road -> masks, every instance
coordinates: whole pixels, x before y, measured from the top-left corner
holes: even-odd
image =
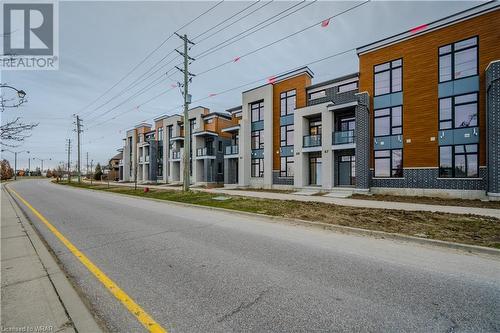
[[[119,286],[155,320],[170,332],[226,332],[239,331],[262,332],[300,332],[323,331],[346,332],[500,332],[500,261],[496,258],[390,240],[344,234],[312,228],[271,222],[265,219],[153,201],[56,185],[43,180],[29,180],[9,184]],[[107,291],[103,286],[47,228],[36,216],[23,207],[95,313],[111,331],[128,332],[141,332],[145,329],[128,310]]]

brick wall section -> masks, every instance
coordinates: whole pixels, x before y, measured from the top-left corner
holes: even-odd
[[[479,68],[480,84],[479,123],[480,133],[485,133],[486,125],[485,102],[485,70],[490,62],[500,58],[500,30],[497,25],[500,20],[500,9],[419,36],[360,55],[360,91],[366,91],[373,97],[373,66],[403,57],[403,133],[404,139],[411,139],[411,143],[404,143],[403,158],[404,167],[438,167],[438,140],[431,141],[430,137],[438,137],[438,47],[475,36],[479,36]],[[486,136],[481,134],[479,147],[480,151],[480,166],[486,166]]]
[[[356,162],[355,166],[356,170],[356,188],[365,190],[369,189],[371,176],[370,169],[370,145],[371,141],[370,128],[369,103],[370,99],[368,93],[364,92],[356,95],[358,103],[355,109],[356,129]]]
[[[500,61],[495,62],[490,64],[486,72],[487,109],[487,133],[488,139],[487,143],[488,151],[488,192],[500,194]]]

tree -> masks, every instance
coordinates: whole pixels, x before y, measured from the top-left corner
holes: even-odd
[[[99,162],[98,164],[97,162],[97,164],[95,168],[94,176],[94,180],[101,180],[101,179],[102,173],[103,175],[102,169]]]
[[[47,169],[46,176],[48,178],[54,177],[53,176],[53,171],[51,169]]]
[[[10,163],[5,159],[4,158],[1,162],[0,160],[0,174],[1,180],[7,180],[12,178],[14,174],[14,170],[10,167]]]

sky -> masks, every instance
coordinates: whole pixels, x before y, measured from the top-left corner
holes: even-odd
[[[66,143],[68,138],[76,142],[74,114],[79,114],[83,120],[84,130],[82,137],[82,169],[85,169],[87,152],[90,161],[106,163],[122,145],[126,130],[143,121],[151,123],[157,115],[181,113],[182,97],[179,90],[170,86],[183,79],[182,74],[171,68],[182,61],[173,50],[181,45],[181,40],[174,35],[164,42],[172,33],[218,3],[200,1],[60,1],[59,6],[59,69],[55,71],[1,71],[0,81],[26,91],[28,101],[19,108],[5,110],[1,115],[2,123],[20,115],[24,121],[39,123],[30,136],[17,150],[29,150],[33,169],[40,165],[39,159],[50,159],[43,166],[52,168],[67,160]],[[267,2],[225,1],[178,32],[196,41],[189,52],[195,59],[190,66],[190,72],[197,74],[227,61],[229,64],[194,77],[189,89],[195,102],[191,106],[203,105],[214,111],[222,111],[241,104],[241,92],[265,83],[267,78],[324,57],[358,47],[435,20],[479,4],[479,2],[453,1],[372,1],[331,19],[327,28],[316,23],[356,5],[361,1],[332,1],[300,2],[280,1]],[[313,84],[357,71],[358,61],[355,50],[309,66],[315,74]],[[283,15],[298,10],[288,16],[230,45],[203,57],[202,52],[289,8]],[[316,26],[233,62],[232,60],[311,25]],[[18,156],[18,168],[27,168],[28,155],[24,153]],[[137,64],[141,64],[113,89],[108,90],[134,68]],[[72,161],[76,161],[76,148],[73,144]],[[11,154],[6,152],[1,155],[13,162]],[[145,57],[156,47],[157,51],[144,61]],[[230,17],[246,8],[239,16]],[[166,55],[165,59],[153,68]]]

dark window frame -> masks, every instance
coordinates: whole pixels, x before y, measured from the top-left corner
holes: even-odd
[[[264,101],[262,100],[256,102],[250,103],[250,118],[252,123],[253,123],[265,120],[264,119]],[[254,113],[253,111],[258,109],[258,119],[254,119]]]
[[[343,93],[359,89],[359,83],[358,81],[355,81],[351,82],[343,84],[337,86],[337,92],[339,93]],[[340,92],[341,87],[345,87],[350,85],[354,84],[355,84],[356,87],[353,89],[348,90]]]
[[[291,89],[293,90],[285,91],[280,93],[280,116],[286,116],[294,113],[296,107],[296,97],[297,97],[296,93],[296,89]],[[288,114],[288,102],[290,98],[295,98],[295,106],[292,111]],[[285,110],[283,110],[282,105],[283,100],[284,102],[285,100]]]
[[[454,129],[465,128],[473,128],[479,126],[479,92],[474,92],[470,93],[466,93],[447,97],[439,98],[438,101],[438,130],[441,131]],[[471,104],[476,104],[476,120],[477,124],[472,126],[455,127],[455,110],[456,106],[468,105]],[[451,118],[445,119],[441,119],[441,101],[446,99],[451,99]],[[476,102],[465,102],[456,104],[454,100],[458,97],[469,95],[473,95],[474,93],[476,96]],[[451,128],[441,129],[441,123],[447,122],[451,121]]]
[[[373,134],[375,138],[388,136],[399,135],[403,135],[403,105],[397,105],[395,106],[388,107],[377,109],[375,109],[373,115],[373,128],[374,134]],[[376,130],[375,123],[375,119],[384,118],[385,118],[388,117],[389,119],[389,127],[390,131],[388,135],[375,135],[375,128]],[[401,109],[401,125],[397,126],[393,126],[392,121],[393,123],[393,108],[397,108],[400,107]],[[377,116],[375,116],[376,111],[380,110],[384,110],[385,109],[389,109],[389,115]],[[401,133],[394,134],[393,131],[394,128],[401,128]]]
[[[479,171],[480,167],[479,156],[479,143],[469,144],[450,145],[438,146],[438,177],[441,178],[479,178]],[[456,177],[455,160],[455,155],[465,155],[467,160],[467,155],[476,155],[477,167],[475,176],[464,176]],[[441,148],[445,147],[451,147],[451,176],[447,176],[442,173],[441,160]],[[466,152],[466,146],[471,146],[476,145],[476,152]],[[464,146],[464,152],[455,153],[455,149],[458,146]],[[467,162],[466,165],[465,174],[467,175],[468,167]]]
[[[308,95],[308,100],[314,100],[322,98],[325,98],[327,96],[326,91],[326,89],[322,89],[324,90],[313,91],[315,92],[309,92]],[[312,96],[323,92],[324,96],[316,97],[313,98]]]
[[[282,125],[284,126],[280,126],[280,147],[293,146],[294,144],[294,142],[288,142],[288,135],[286,135],[290,132],[294,132],[294,125]],[[282,139],[282,138],[283,128],[285,132],[285,140]]]
[[[254,130],[256,131],[251,131],[251,149],[253,150],[264,149],[263,130]],[[258,138],[258,148],[254,148],[252,144],[253,140],[254,137]],[[261,139],[262,137],[262,141]]]
[[[403,81],[404,75],[403,66],[404,62],[402,57],[400,58],[394,59],[383,63],[377,64],[373,66],[373,91],[374,97],[382,96],[387,95],[398,92],[402,92],[403,90]],[[380,94],[376,94],[376,90],[375,81],[376,74],[378,74],[389,71],[389,91],[388,93]],[[393,84],[393,75],[392,71],[397,68],[401,68],[401,90],[395,91],[393,91],[392,82]],[[389,68],[384,70],[377,71],[376,72],[375,67],[386,64],[389,64]],[[393,67],[392,63],[399,60],[401,60],[401,65]]]
[[[476,74],[470,75],[463,77],[457,79],[462,79],[479,75],[479,36],[475,35],[455,42],[439,46],[437,51],[438,59],[438,83],[450,82],[456,80],[455,75],[455,53],[474,48],[476,48]],[[448,55],[451,55],[451,78],[448,80],[441,81],[440,68],[441,70],[441,58]],[[468,40],[474,38],[476,39],[476,45],[470,46],[457,50],[455,50],[455,44]],[[451,46],[451,50],[440,55],[440,49],[447,46]]]
[[[292,169],[293,170],[294,159],[294,157],[292,156],[288,156],[284,157],[281,157],[280,160],[280,171],[279,176],[282,177],[293,177],[294,175],[294,170],[291,175],[288,172],[288,165],[291,164],[292,164],[291,170]],[[286,162],[284,163],[283,164],[283,159]]]
[[[256,178],[262,178],[264,175],[264,159],[262,158],[252,158],[251,161],[251,177]],[[255,175],[254,165],[255,166],[258,165],[258,175]]]
[[[374,178],[404,178],[403,169],[404,162],[403,149],[401,148],[396,148],[398,149],[393,149],[375,150],[374,153]],[[389,176],[376,176],[376,165],[375,161],[378,159],[389,159]],[[393,162],[393,151],[401,151],[401,169],[395,168],[394,169]],[[389,156],[387,157],[377,157],[375,153],[381,151],[389,151]],[[394,171],[397,171],[395,170],[400,170],[400,175],[394,175]]]

